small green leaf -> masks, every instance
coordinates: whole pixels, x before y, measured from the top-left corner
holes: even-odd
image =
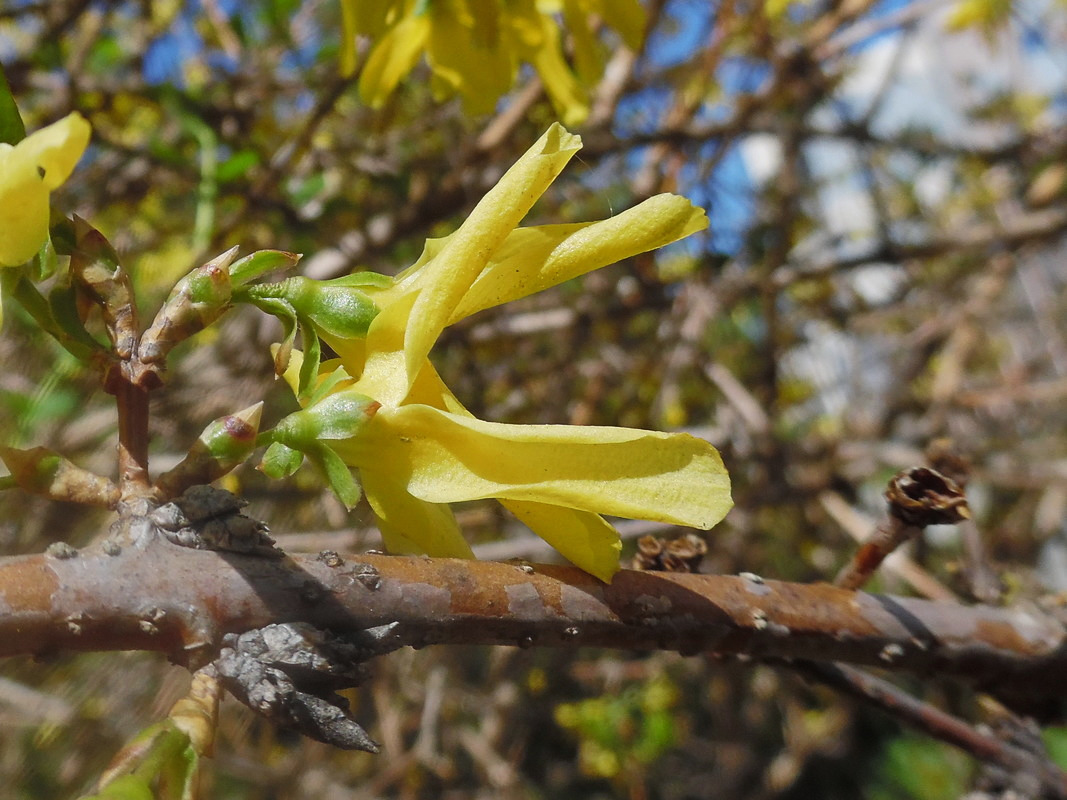
[[[25,138],[26,132],[24,124],[13,97],[1,65],[0,66],[0,142],[13,145]]]
[[[260,156],[254,150],[244,149],[236,153],[218,166],[216,177],[218,182],[223,183],[240,178],[252,168],[260,163]]]
[[[342,503],[350,510],[357,505],[362,495],[361,488],[350,469],[332,449],[325,445],[320,445],[307,455],[323,472],[331,489]]]
[[[243,285],[269,272],[280,269],[289,269],[296,265],[300,259],[302,255],[284,251],[272,250],[261,250],[242,258],[230,265],[229,272],[234,286]]]
[[[155,800],[147,779],[138,775],[133,774],[121,777],[110,783],[99,793],[83,799],[85,800]]]
[[[273,479],[282,479],[290,476],[299,468],[304,458],[303,453],[279,442],[275,442],[269,446],[264,454],[258,467],[264,474]]]
[[[299,379],[297,396],[299,400],[310,394],[314,388],[319,369],[321,358],[321,349],[318,337],[310,320],[302,314],[298,314],[298,321],[301,327],[303,334],[302,338],[304,347],[303,356],[299,373]]]
[[[48,301],[52,315],[59,327],[73,339],[89,348],[97,350],[102,354],[107,352],[105,346],[96,340],[86,329],[77,307],[77,291],[71,284],[57,284],[48,295]]]

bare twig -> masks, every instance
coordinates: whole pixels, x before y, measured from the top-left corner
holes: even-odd
[[[1067,799],[1067,776],[1050,761],[983,731],[978,730],[966,722],[905,693],[889,682],[848,666],[800,661],[785,665],[804,677],[826,685],[876,707],[897,719],[935,738],[958,747],[982,762],[991,763],[1011,772],[1031,776],[1039,783],[1043,797]]]
[[[848,589],[860,588],[867,581],[889,554],[906,541],[918,535],[926,525],[952,523],[971,517],[962,491],[953,480],[931,469],[913,468],[899,473],[891,479],[886,494],[889,510],[886,520],[880,524],[870,539],[861,547],[835,580],[835,585]]]

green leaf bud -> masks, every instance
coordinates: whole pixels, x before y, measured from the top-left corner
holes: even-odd
[[[73,229],[75,240],[70,262],[70,276],[79,287],[101,310],[109,338],[119,359],[129,357],[137,340],[137,320],[132,283],[129,275],[121,265],[116,251],[102,234],[80,217],[74,216]]]
[[[119,489],[109,480],[77,466],[62,456],[47,448],[40,447],[24,450],[8,447],[0,447],[0,458],[8,468],[17,485],[25,490],[57,500],[109,507],[113,507],[119,499]]]
[[[158,364],[164,360],[167,354],[176,344],[211,324],[229,308],[232,295],[232,284],[228,269],[239,248],[234,247],[187,274],[176,284],[150,326],[141,339],[139,350],[140,359],[146,363]]]
[[[318,281],[299,276],[277,283],[249,288],[249,294],[253,297],[270,297],[283,299],[300,315],[309,319],[316,328],[325,333],[340,338],[363,338],[379,309],[367,289],[381,288],[392,281],[386,276],[378,276],[371,273],[361,273],[330,281]]]
[[[273,440],[307,452],[313,444],[321,440],[334,440],[347,439],[359,434],[365,424],[378,410],[380,403],[366,396],[353,391],[341,391],[327,397],[319,403],[285,417],[270,433]]]
[[[156,486],[168,497],[177,495],[189,486],[209,483],[223,476],[247,459],[255,447],[261,416],[263,403],[259,402],[237,413],[220,417],[209,424],[180,463],[157,479]]]

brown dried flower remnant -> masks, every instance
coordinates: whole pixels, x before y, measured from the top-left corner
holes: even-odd
[[[963,491],[954,480],[930,468],[914,467],[896,474],[890,481],[885,495],[888,503],[888,517],[860,548],[835,579],[835,585],[848,589],[857,589],[864,585],[890,553],[907,540],[919,534],[927,525],[956,523],[970,518],[970,511]]]
[[[637,549],[633,561],[633,568],[642,571],[661,571],[691,573],[696,573],[707,551],[707,544],[704,539],[692,533],[688,533],[668,542],[661,538],[649,535],[638,540]]]
[[[931,468],[917,467],[899,473],[890,480],[885,496],[889,504],[889,512],[908,524],[919,528],[937,524],[954,524],[971,516],[963,490],[954,480]]]

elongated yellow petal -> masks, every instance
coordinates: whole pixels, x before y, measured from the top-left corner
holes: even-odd
[[[554,124],[523,157],[518,160],[478,204],[458,231],[448,238],[440,252],[420,269],[412,303],[392,302],[376,317],[368,331],[366,365],[362,390],[387,406],[399,404],[407,394],[410,385],[439,335],[467,290],[489,261],[497,247],[502,243],[581,146],[580,138],[569,133],[560,125]],[[398,371],[402,367],[406,380],[398,381]]]
[[[428,17],[423,13],[404,17],[377,42],[370,54],[360,77],[359,86],[360,95],[364,102],[373,108],[380,108],[400,81],[415,65],[425,46],[430,30]]]
[[[542,16],[540,22],[542,28],[543,42],[529,58],[542,80],[552,103],[564,123],[571,126],[580,124],[588,117],[589,107],[586,93],[568,66],[563,56],[559,29],[555,21],[550,17]]]
[[[361,486],[377,518],[386,548],[395,554],[425,554],[438,557],[473,558],[473,553],[461,533],[449,507],[420,500],[410,495],[404,486],[403,477],[391,474],[387,469],[361,469]]]
[[[595,513],[557,506],[518,500],[501,500],[502,505],[573,564],[607,583],[619,569],[621,541],[616,529]]]
[[[396,408],[381,408],[358,438],[335,443],[339,453],[351,464],[389,472],[414,496],[435,504],[487,498],[527,500],[617,516],[660,521],[707,529],[719,522],[731,506],[729,479],[718,453],[709,443],[688,435],[615,428],[490,423],[421,405],[407,405]]]
[[[704,211],[678,195],[661,194],[615,216],[599,222],[519,228],[510,235],[496,252],[487,268],[479,275],[453,313],[451,323],[486,308],[498,305],[538,292],[562,282],[640,253],[658,248],[707,228],[708,222]]]
[[[69,176],[88,144],[91,126],[79,114],[75,113],[29,136],[14,146],[0,144],[0,265],[17,265],[31,259],[48,237],[49,213],[49,192],[62,184]]]

